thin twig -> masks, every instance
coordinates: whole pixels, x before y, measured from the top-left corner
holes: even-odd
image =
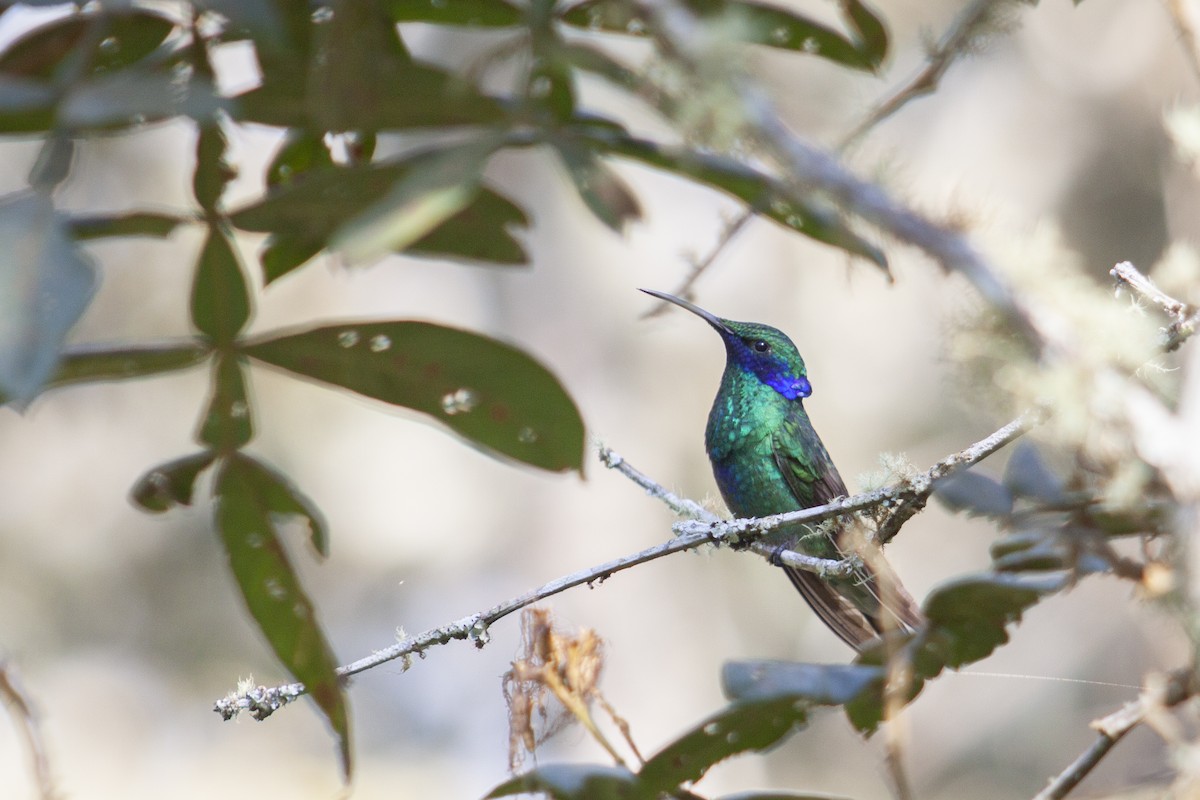
[[[670,292],[676,296],[689,300],[694,299],[693,290],[695,284],[757,213],[755,207],[751,206],[742,210],[736,218],[726,224],[716,242],[705,256],[694,263],[687,277]],[[664,312],[670,304],[665,301],[657,301],[648,312],[642,315],[643,319],[652,318]]]
[[[1200,310],[1165,293],[1129,261],[1117,263],[1110,271],[1110,275],[1117,281],[1119,286],[1126,286],[1132,291],[1160,309],[1172,320],[1164,332],[1163,349],[1169,352],[1176,349],[1200,327]]]
[[[1195,693],[1194,673],[1189,667],[1172,672],[1158,687],[1145,689],[1137,700],[1126,705],[1114,713],[1092,722],[1091,727],[1100,733],[1096,741],[1062,772],[1052,780],[1049,785],[1035,796],[1034,800],[1060,800],[1073,790],[1126,734],[1156,711],[1178,705]]]
[[[814,190],[820,191],[837,204],[885,232],[926,252],[948,271],[960,273],[972,283],[983,298],[1030,342],[1042,350],[1053,348],[1035,327],[1030,315],[1008,284],[959,232],[943,228],[892,199],[882,187],[854,176],[831,154],[809,144],[786,127],[769,95],[758,85],[728,70],[729,93],[739,101],[738,112],[747,128],[747,138],[757,142],[779,165],[789,180],[783,182],[790,199],[809,203]],[[662,0],[640,6],[654,19],[653,29],[660,46],[698,74],[715,79],[721,76],[711,65],[710,37],[701,22],[679,0]]]
[[[935,91],[952,63],[969,50],[972,39],[985,22],[998,0],[975,0],[956,17],[953,23],[929,54],[923,67],[915,76],[872,109],[843,139],[839,146],[839,150],[845,150],[881,122],[894,114],[910,102]]]
[[[1008,423],[993,433],[965,449],[938,462],[925,472],[911,480],[912,494],[901,499],[894,507],[888,518],[877,530],[875,538],[879,544],[886,544],[897,535],[900,529],[910,518],[923,509],[933,491],[936,481],[960,469],[972,466],[1021,436],[1035,424],[1038,416],[1037,412],[1027,412]]]
[[[28,750],[39,796],[43,800],[52,800],[58,796],[54,790],[49,762],[41,735],[37,717],[32,704],[22,687],[14,665],[9,661],[0,659],[0,702],[7,706],[19,732]]]
[[[1023,416],[964,450],[938,462],[926,472],[892,486],[844,498],[804,510],[754,519],[723,520],[693,500],[679,497],[635,468],[609,447],[600,447],[599,458],[606,466],[621,473],[685,519],[673,524],[674,539],[611,561],[566,575],[483,611],[405,639],[336,670],[342,679],[397,659],[406,659],[453,640],[471,640],[481,648],[489,640],[488,626],[514,612],[575,586],[600,582],[619,571],[676,553],[716,543],[744,546],[775,562],[827,577],[849,577],[862,568],[857,555],[841,559],[824,559],[772,546],[758,539],[778,527],[799,523],[815,523],[868,508],[898,504],[903,508],[929,496],[934,481],[956,470],[975,463],[1018,436],[1029,423]],[[304,684],[292,683],[275,687],[242,687],[214,704],[214,710],[228,720],[244,711],[260,721],[307,692]]]

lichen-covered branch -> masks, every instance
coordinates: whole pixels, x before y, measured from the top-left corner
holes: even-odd
[[[1110,274],[1116,281],[1119,286],[1123,286],[1160,309],[1172,320],[1164,333],[1163,348],[1167,351],[1175,350],[1200,327],[1200,310],[1171,296],[1164,292],[1130,262],[1126,261],[1117,264],[1110,270]]]
[[[781,525],[799,522],[814,523],[868,508],[896,506],[911,517],[927,499],[937,479],[981,460],[1024,432],[1028,421],[1021,417],[982,440],[939,462],[922,474],[887,487],[800,511],[756,519],[723,520],[693,500],[679,497],[635,468],[609,447],[599,447],[599,458],[606,466],[622,474],[677,513],[687,518],[672,525],[677,537],[644,550],[564,576],[487,609],[414,636],[406,636],[394,644],[338,669],[338,674],[342,679],[398,659],[406,659],[453,640],[470,640],[481,648],[489,639],[489,626],[514,612],[573,587],[603,581],[615,573],[649,561],[710,544],[743,545],[776,563],[810,571],[827,578],[851,575],[862,565],[856,555],[841,559],[825,559],[774,547],[757,540]],[[306,687],[298,682],[273,687],[241,686],[213,706],[226,720],[245,712],[260,721],[307,692]]]

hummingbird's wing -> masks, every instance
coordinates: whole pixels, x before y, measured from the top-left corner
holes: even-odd
[[[855,650],[861,651],[866,644],[888,630],[898,628],[915,628],[923,621],[919,609],[879,552],[877,558],[869,559],[861,578],[833,582],[814,573],[783,566],[793,584],[813,610],[832,631]],[[791,420],[784,424],[774,442],[774,456],[777,468],[802,508],[821,505],[848,494],[846,487],[820,440],[805,417]],[[836,535],[830,538],[831,557],[843,556]],[[880,598],[881,590],[886,595],[887,603]],[[893,618],[885,621],[885,612]]]

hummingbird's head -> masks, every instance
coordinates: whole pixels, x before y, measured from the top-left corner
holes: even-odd
[[[812,391],[803,360],[794,344],[787,335],[775,328],[766,325],[722,319],[687,301],[666,293],[643,289],[642,291],[686,309],[708,322],[722,337],[727,350],[727,369],[735,368],[755,377],[763,384],[769,386],[789,401],[808,397]]]

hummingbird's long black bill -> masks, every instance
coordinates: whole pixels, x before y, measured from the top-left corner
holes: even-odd
[[[640,291],[683,308],[698,316],[707,322],[720,333],[732,333],[723,320],[713,314],[686,300],[667,293],[655,290],[641,288]]]

